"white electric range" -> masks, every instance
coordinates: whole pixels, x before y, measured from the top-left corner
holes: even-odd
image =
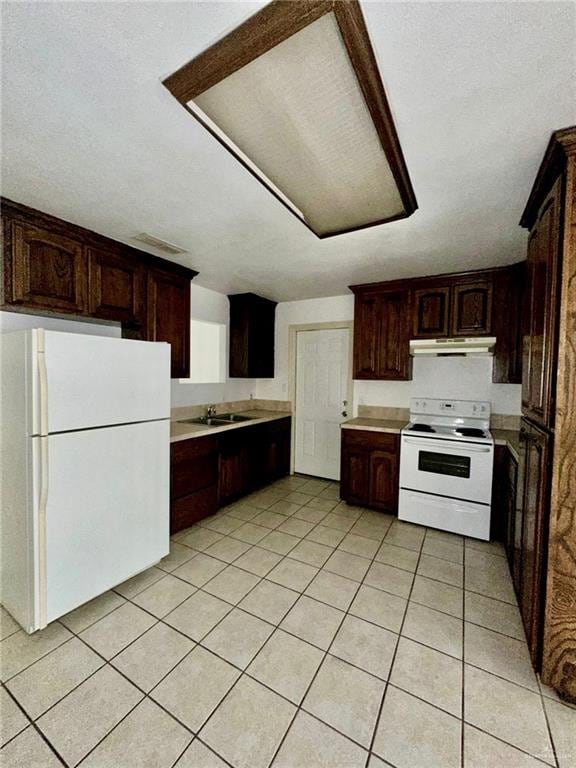
[[[493,438],[489,431],[490,403],[486,402],[413,398],[410,404],[410,423],[401,431],[399,519],[489,541],[494,450]]]

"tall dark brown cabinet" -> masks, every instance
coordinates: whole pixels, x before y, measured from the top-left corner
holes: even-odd
[[[229,295],[230,309],[230,334],[229,373],[230,377],[245,378],[274,378],[275,323],[276,302],[251,293]]]

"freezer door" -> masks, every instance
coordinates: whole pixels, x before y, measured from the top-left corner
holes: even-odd
[[[168,344],[37,330],[38,386],[39,407],[34,409],[33,434],[43,434],[166,418],[170,417],[170,348]]]
[[[42,486],[46,495],[45,514],[45,535],[38,538],[45,541],[44,559],[40,553],[39,564],[44,570],[39,579],[42,606],[39,615],[50,622],[159,561],[169,550],[169,421],[159,421],[33,438],[46,446],[45,471]]]

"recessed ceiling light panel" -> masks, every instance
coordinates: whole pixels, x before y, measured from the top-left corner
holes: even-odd
[[[319,237],[327,237],[410,216],[416,208],[416,202],[361,11],[356,1],[314,2],[276,0],[166,80],[165,86],[221,143],[293,213]]]

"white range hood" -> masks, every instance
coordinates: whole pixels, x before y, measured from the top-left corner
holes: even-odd
[[[413,356],[444,356],[448,355],[469,356],[493,356],[496,337],[476,337],[472,338],[456,337],[454,338],[424,339],[414,339],[410,340],[410,354]]]

